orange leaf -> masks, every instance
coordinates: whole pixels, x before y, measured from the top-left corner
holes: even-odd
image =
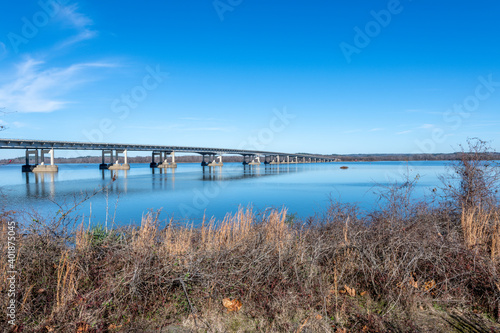
[[[48,332],[54,332],[54,328],[50,326],[45,326],[45,328],[46,328]]]
[[[354,288],[351,288],[346,285],[344,287],[346,291],[351,297],[355,297],[356,296],[356,292]]]
[[[434,288],[435,288],[436,284],[437,283],[433,280],[426,282],[423,287],[425,291],[428,291]]]
[[[317,313],[316,318],[317,320],[321,320],[322,318],[322,316],[318,314]]]
[[[86,323],[81,323],[77,324],[77,333],[83,332],[87,332],[89,331],[90,325]]]
[[[224,307],[226,307],[229,313],[230,312],[235,311],[239,311],[242,306],[242,305],[241,301],[234,299],[236,300],[230,300],[229,298],[225,298],[222,302]]]
[[[417,281],[412,277],[411,277],[409,282],[411,286],[412,285],[415,289],[418,289],[418,281]]]
[[[360,296],[364,296],[363,297],[369,294],[368,293],[367,291],[364,291],[360,293]]]

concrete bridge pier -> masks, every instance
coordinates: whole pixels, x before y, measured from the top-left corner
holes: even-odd
[[[205,156],[208,154],[203,154],[202,152],[201,156],[202,154],[202,159],[201,166],[208,166],[208,164],[205,160]],[[209,153],[208,155],[210,156]]]
[[[100,166],[99,164],[99,169],[104,170],[108,169],[111,164],[112,166],[113,156],[113,150],[102,150],[102,160]],[[109,153],[109,163],[106,163],[106,158]]]
[[[211,162],[209,163],[208,164],[209,167],[219,166],[222,167],[223,165],[222,158],[222,154],[219,153],[219,154],[212,154],[212,158],[213,158]],[[217,160],[218,158],[218,162]]]
[[[247,157],[248,159],[250,155],[241,155],[243,156],[243,160],[242,164],[244,165],[248,165],[250,163],[247,161]]]
[[[26,149],[26,160],[25,165],[22,166],[22,172],[58,172],[58,166],[54,164],[54,150],[52,149],[49,150],[45,149],[40,149],[40,156],[38,150],[39,149],[30,150]],[[50,164],[48,165],[45,164],[45,156],[46,152],[50,154]],[[30,164],[30,158],[33,155],[34,164]]]
[[[22,172],[32,172],[34,168],[38,165],[39,162],[38,157],[38,151],[37,149],[33,150],[30,150],[26,149],[26,160],[25,165],[22,166]],[[30,160],[31,155],[35,156],[34,157],[34,164],[30,164],[31,161]]]
[[[150,168],[156,168],[158,165],[155,160],[155,157],[158,156],[159,156],[160,162],[161,164],[161,152],[157,152],[153,151],[152,153],[152,157],[150,165]]]
[[[40,165],[37,165],[33,170],[33,172],[58,172],[58,166],[54,164],[54,149],[47,150],[41,149],[40,151],[41,157],[41,161]],[[47,152],[50,156],[50,164],[48,165],[45,164],[45,156],[44,156]]]
[[[161,160],[163,161],[159,166],[158,164],[158,168],[177,168],[177,164],[175,162],[175,152],[173,151],[169,153],[167,152],[163,152],[163,155],[161,155]],[[172,162],[168,162],[168,155],[172,156],[171,157]]]
[[[252,165],[259,165],[261,164],[260,160],[260,156],[258,155],[254,155],[254,159],[250,162],[247,164]]]
[[[112,165],[107,168],[110,170],[128,170],[130,169],[130,165],[128,163],[127,154],[127,150],[115,150],[115,155],[116,161]],[[119,154],[122,153],[124,154],[124,163],[122,164],[119,163]]]
[[[113,155],[113,150],[109,151],[111,158],[111,163],[107,165],[107,169],[112,170],[128,170],[130,169],[130,165],[128,163],[127,152],[126,148],[125,150],[114,150],[114,154]],[[122,153],[124,154],[124,163],[122,164],[119,163],[120,156],[118,155]],[[103,153],[103,162],[100,166],[101,169],[101,165],[104,169],[106,169],[104,161],[104,150]]]

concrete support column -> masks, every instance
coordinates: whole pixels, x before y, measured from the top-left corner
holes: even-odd
[[[287,163],[290,163],[289,158],[289,156],[287,156]]]
[[[172,158],[172,163],[175,164],[175,153],[173,150],[171,154]]]
[[[124,164],[128,164],[127,154],[127,150],[125,150],[123,151],[124,155]]]
[[[27,151],[28,162],[27,165],[23,166],[23,172],[34,172],[36,173],[41,172],[58,172],[58,166],[54,165],[54,150],[52,149],[48,150],[40,149],[40,160],[39,158],[38,149],[31,151]],[[29,155],[34,153],[35,157],[35,165],[29,165]],[[50,154],[50,165],[45,165],[45,156],[46,152]]]

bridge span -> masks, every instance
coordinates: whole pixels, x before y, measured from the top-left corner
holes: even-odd
[[[210,167],[223,166],[222,156],[226,154],[243,155],[243,165],[260,165],[263,157],[262,163],[274,165],[285,164],[314,163],[335,162],[332,158],[314,154],[274,152],[255,150],[197,147],[132,144],[100,143],[84,142],[56,141],[16,139],[0,139],[0,149],[24,149],[26,156],[26,163],[22,167],[22,172],[58,172],[58,166],[54,164],[54,150],[102,150],[102,160],[99,169],[122,170],[130,169],[127,153],[133,151],[150,151],[152,155],[150,168],[176,168],[175,153],[193,153],[202,155],[201,165]],[[45,164],[46,154],[49,154],[49,163]],[[158,156],[158,162],[155,161]]]

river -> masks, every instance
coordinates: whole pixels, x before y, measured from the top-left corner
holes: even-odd
[[[105,223],[119,225],[137,224],[148,210],[161,210],[162,219],[172,217],[177,220],[199,223],[203,216],[221,218],[227,213],[235,212],[240,205],[246,207],[251,205],[256,212],[275,207],[287,207],[289,212],[299,217],[306,217],[325,211],[330,199],[359,204],[364,210],[376,209],[381,189],[396,181],[400,184],[405,183],[405,174],[411,179],[418,178],[414,194],[416,198],[421,198],[440,186],[439,175],[444,175],[450,162],[440,161],[419,161],[415,162],[346,162],[245,167],[239,163],[226,163],[223,167],[203,168],[197,163],[178,164],[178,168],[165,171],[158,169],[150,169],[149,164],[131,164],[131,169],[127,171],[99,170],[97,164],[59,164],[59,173],[49,174],[21,173],[21,165],[0,165],[0,189],[3,199],[3,208],[19,211],[35,211],[44,216],[53,216],[61,209],[66,210],[86,196],[98,190],[96,195],[79,205],[74,214],[86,219],[91,218],[92,223]],[[340,169],[345,165],[349,169]]]

